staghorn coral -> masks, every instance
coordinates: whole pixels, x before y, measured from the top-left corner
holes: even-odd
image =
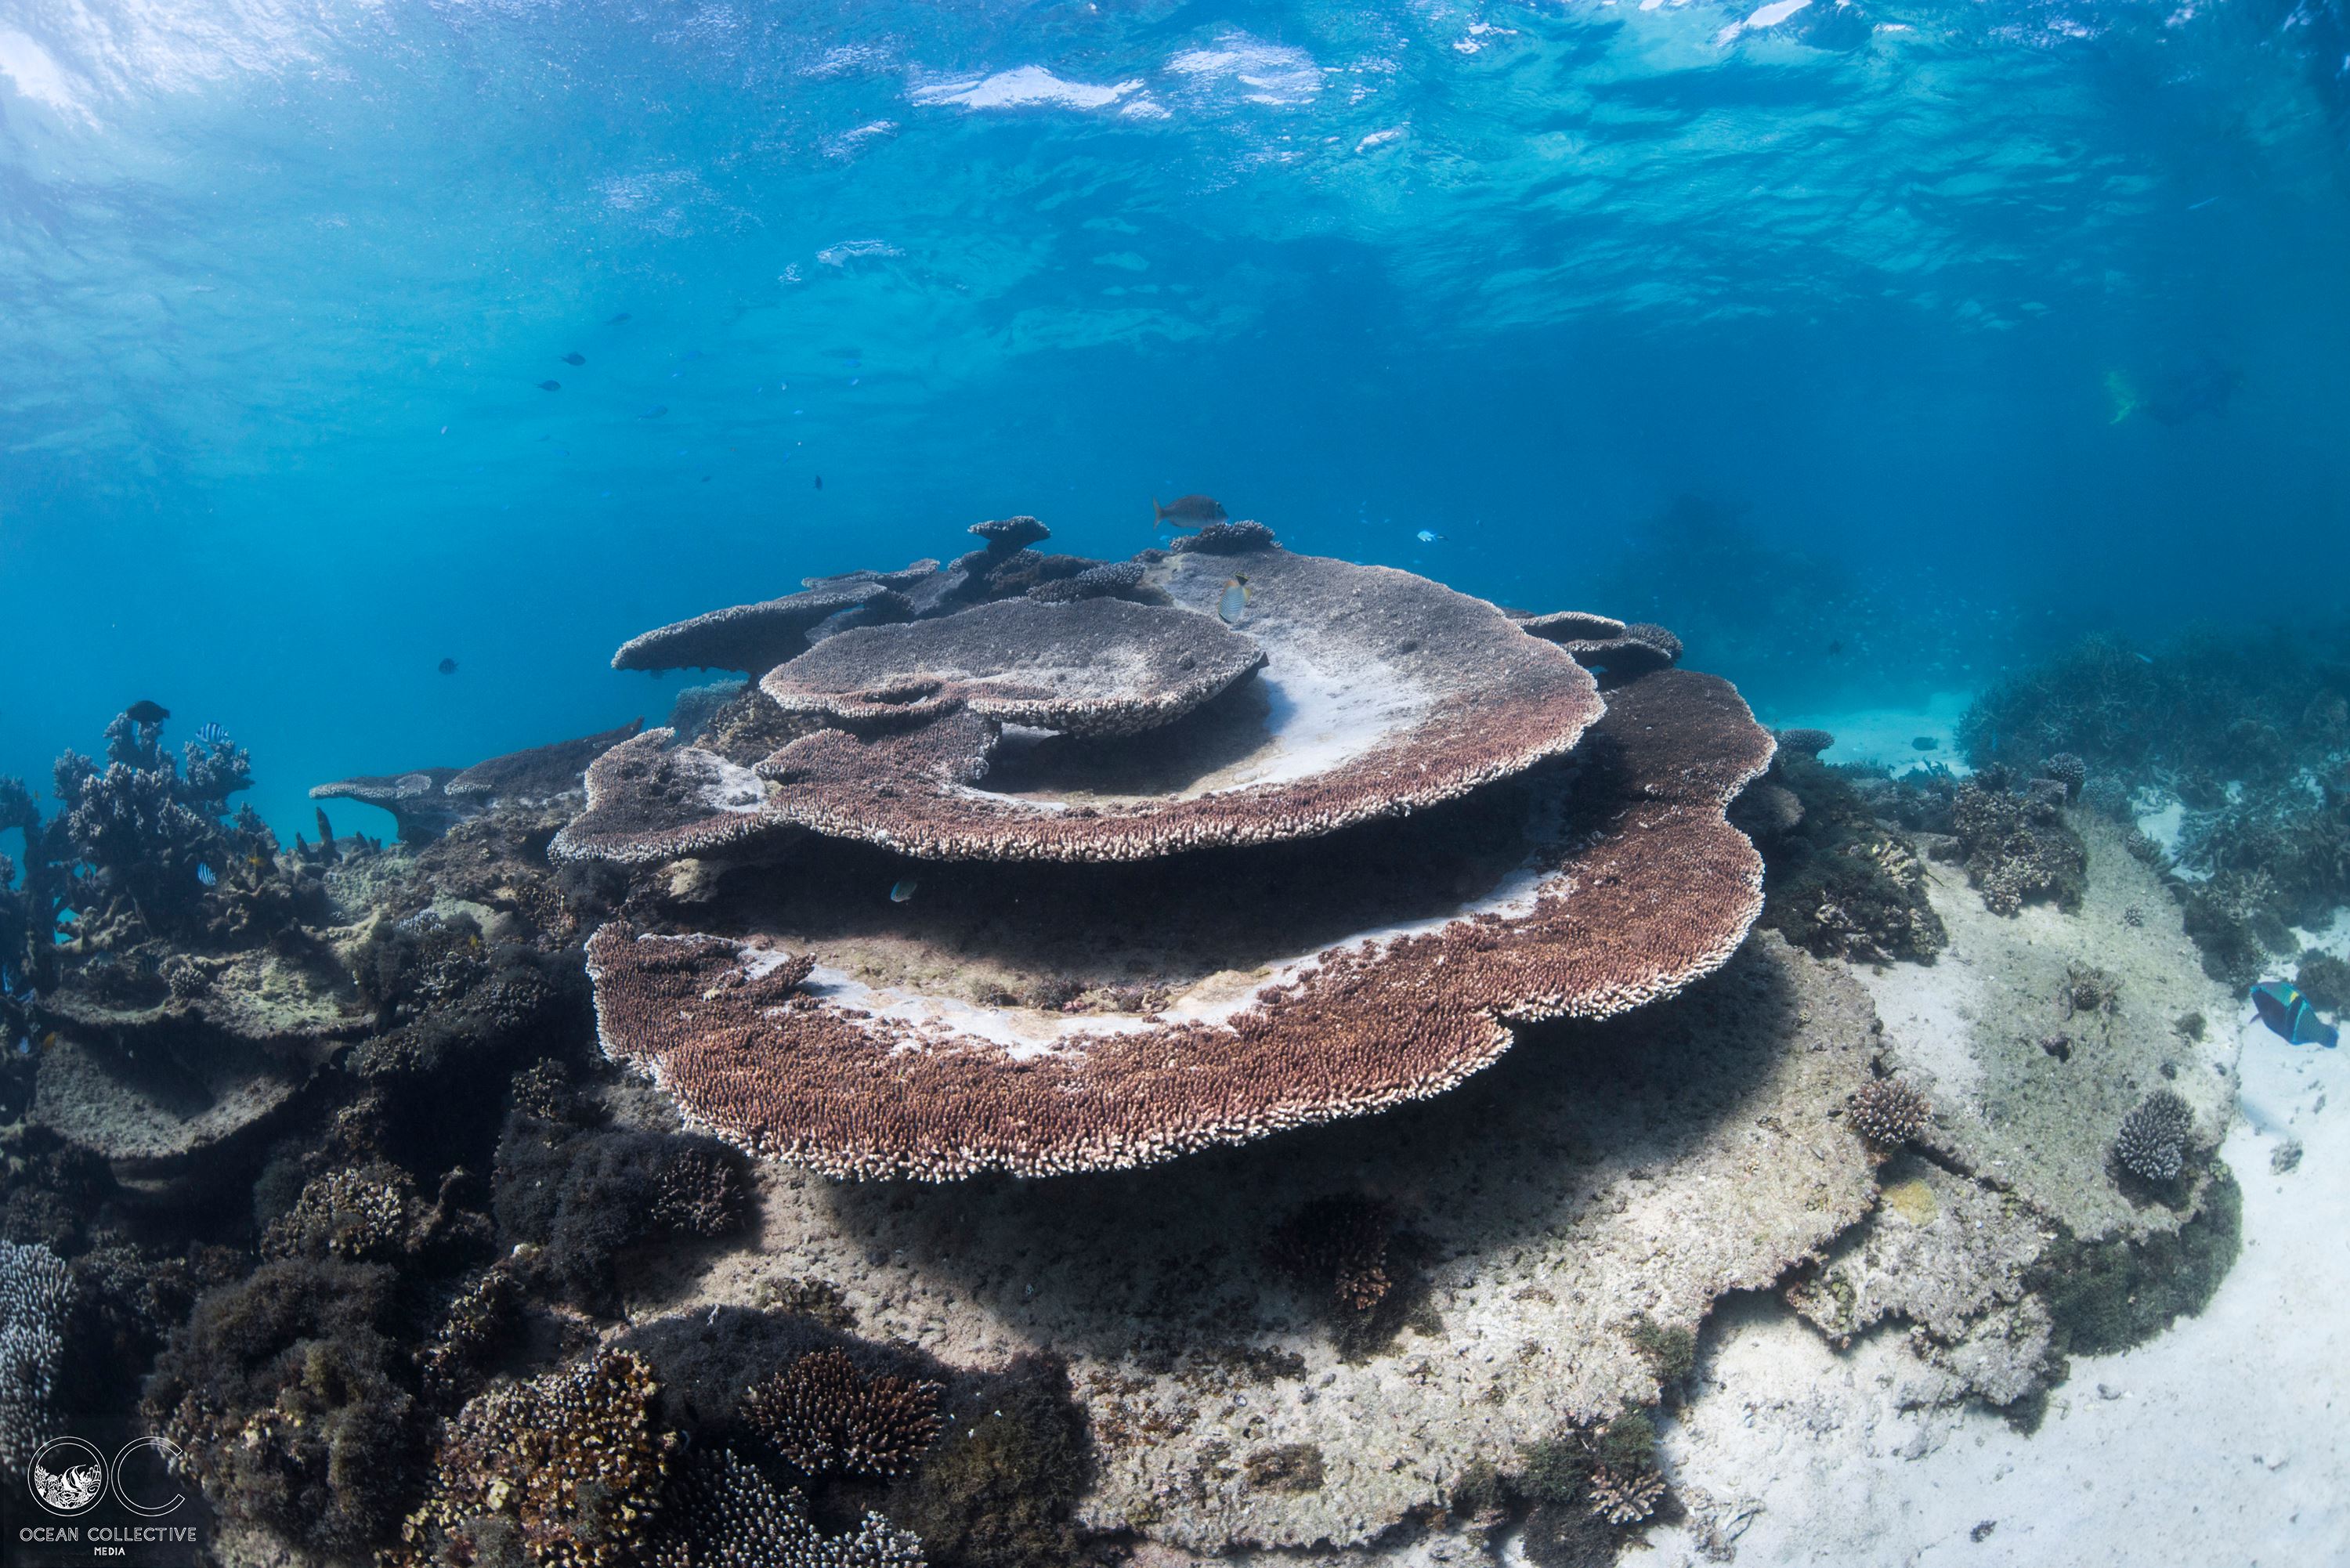
[[[836,1470],[852,1475],[890,1476],[909,1469],[941,1431],[941,1384],[890,1376],[867,1376],[842,1350],[829,1349],[806,1354],[748,1391],[743,1404],[743,1419],[776,1453],[812,1476]]]
[[[2159,1088],[2124,1117],[2114,1142],[2113,1158],[2124,1169],[2154,1184],[2167,1183],[2178,1177],[2183,1168],[2193,1125],[2192,1112],[2184,1100],[2172,1090]]]
[[[382,1554],[391,1568],[471,1564],[503,1554],[539,1568],[628,1568],[649,1560],[653,1549],[653,1517],[678,1447],[676,1435],[657,1430],[649,1410],[655,1386],[648,1364],[629,1351],[606,1351],[582,1364],[521,1383],[502,1385],[467,1403],[451,1422],[434,1457],[427,1501],[402,1523],[400,1546]]]
[[[57,1428],[55,1403],[65,1354],[67,1326],[78,1295],[74,1276],[68,1265],[46,1246],[0,1240],[0,1482],[14,1486],[23,1480],[35,1452]]]
[[[867,1511],[853,1533],[827,1537],[810,1519],[806,1497],[795,1489],[778,1489],[754,1466],[725,1448],[690,1458],[670,1487],[648,1560],[652,1568],[923,1568],[922,1542],[877,1512]]]

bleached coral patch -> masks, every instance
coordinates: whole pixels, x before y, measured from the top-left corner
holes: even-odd
[[[972,110],[1042,107],[1059,107],[1090,111],[1111,106],[1144,87],[1140,78],[1106,85],[1079,82],[1059,78],[1045,67],[1030,65],[981,78],[939,80],[915,86],[909,94],[914,103],[926,106],[951,105]]]

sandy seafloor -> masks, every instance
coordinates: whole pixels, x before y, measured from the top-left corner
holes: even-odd
[[[2314,1565],[2350,1562],[2350,1258],[2343,1230],[2350,1192],[2350,1106],[2326,1106],[2342,1076],[2340,1054],[2287,1047],[2246,1010],[2241,1022],[2240,1112],[2220,1151],[2243,1187],[2243,1251],[2204,1313],[2121,1355],[2075,1357],[2039,1429],[2028,1437],[1982,1407],[1906,1409],[1906,1397],[1928,1378],[1898,1328],[1876,1333],[1842,1355],[1771,1299],[1725,1303],[1703,1341],[1696,1396],[1665,1435],[1675,1488],[1751,1511],[1734,1541],[1740,1564],[1939,1564]],[[1687,1524],[1651,1530],[1657,1568],[1713,1561]],[[2290,1138],[2303,1147],[2297,1168],[2272,1172],[2271,1157]]]

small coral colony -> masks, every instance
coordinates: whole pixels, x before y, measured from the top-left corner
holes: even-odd
[[[2184,836],[2128,843],[2169,882],[2212,974],[2248,986],[2350,881],[2350,812],[2338,763],[2314,794],[2296,782],[2350,739],[2340,682],[2236,650],[2158,663],[2095,644],[1984,698],[1968,725],[1972,773],[1832,768],[1824,732],[1769,732],[1660,626],[1502,608],[1409,573],[1295,554],[1190,496],[1160,513],[1198,531],[1121,562],[1047,553],[1035,518],[985,522],[959,560],[846,573],[635,637],[613,664],[740,676],[685,691],[667,725],[318,785],[316,833],[286,845],[247,807],[248,754],[213,725],[167,748],[168,711],[141,701],[106,727],[104,759],[60,758],[53,809],[0,780],[0,825],[22,832],[22,867],[0,857],[1,1148],[0,1463],[21,1486],[51,1438],[96,1413],[166,1439],[220,1560],[419,1564],[1042,1564],[1113,1557],[1139,1542],[1351,1544],[1516,1530],[1541,1563],[1599,1562],[1673,1501],[1654,1446],[1711,1299],[1733,1283],[1810,1282],[1868,1207],[1872,1184],[1954,1111],[1876,1054],[1868,1033],[1803,1046],[1795,1022],[1750,1027],[1752,1057],[1828,1051],[1797,1103],[1840,1186],[1788,1200],[1820,1216],[1693,1283],[1600,1304],[1580,1332],[1529,1315],[1563,1359],[1540,1395],[1493,1395],[1517,1428],[1490,1439],[1466,1407],[1445,1464],[1374,1486],[1336,1438],[1252,1427],[1247,1400],[1206,1411],[1211,1386],[1311,1423],[1310,1369],[1397,1366],[1444,1331],[1428,1282],[1512,1240],[1451,1231],[1380,1158],[1505,1056],[1561,1059],[1522,1087],[1571,1109],[1724,983],[1809,987],[1865,1019],[1859,993],[1827,970],[1928,963],[1951,940],[1937,877],[1998,915],[2082,904],[2101,820],[2126,833],[2155,794],[2182,802]],[[1084,1350],[990,1333],[979,1302],[1038,1296],[956,1248],[957,1206],[1044,1178],[1075,1207],[1153,1203],[1171,1165],[1240,1193],[1222,1251],[1182,1265],[1211,1307],[1190,1340],[1159,1326]],[[2104,1127],[2111,1180],[2145,1204],[2199,1205],[2214,1124],[2161,1086]],[[918,1331],[889,1327],[888,1273],[927,1266],[970,1282]],[[1443,1127],[1479,1182],[1575,1158]],[[756,1269],[789,1192],[835,1270]],[[2344,966],[2313,952],[2275,1005],[2339,1006]],[[1090,1254],[1104,1277],[1164,1264],[1152,1220]],[[919,1250],[861,1231],[868,1189],[931,1227]],[[328,813],[348,799],[390,811],[397,845],[339,832]],[[1388,1112],[1315,1168],[1297,1138]],[[1589,1241],[1633,1221],[1566,1210],[1538,1223]],[[2246,734],[2186,722],[2228,683]],[[2085,971],[2064,1017],[2113,1007]]]

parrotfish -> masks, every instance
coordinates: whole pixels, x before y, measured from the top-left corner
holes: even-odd
[[[551,392],[559,391],[561,388],[561,382],[552,379],[546,379],[536,384],[541,390]]]
[[[586,362],[584,355],[574,351],[560,357],[563,362],[575,367],[583,366]]]
[[[1236,576],[1227,581],[1219,600],[1218,610],[1219,618],[1228,624],[1236,624],[1244,614],[1250,600],[1246,576]]]
[[[2260,1018],[2271,1030],[2293,1044],[2317,1044],[2330,1049],[2338,1045],[2338,1029],[2323,1022],[2307,998],[2291,981],[2271,981],[2251,987],[2250,994]]]
[[[1203,494],[1193,493],[1181,496],[1163,506],[1153,499],[1154,515],[1154,532],[1161,525],[1176,528],[1198,528],[1227,520],[1227,513],[1220,503]]]

